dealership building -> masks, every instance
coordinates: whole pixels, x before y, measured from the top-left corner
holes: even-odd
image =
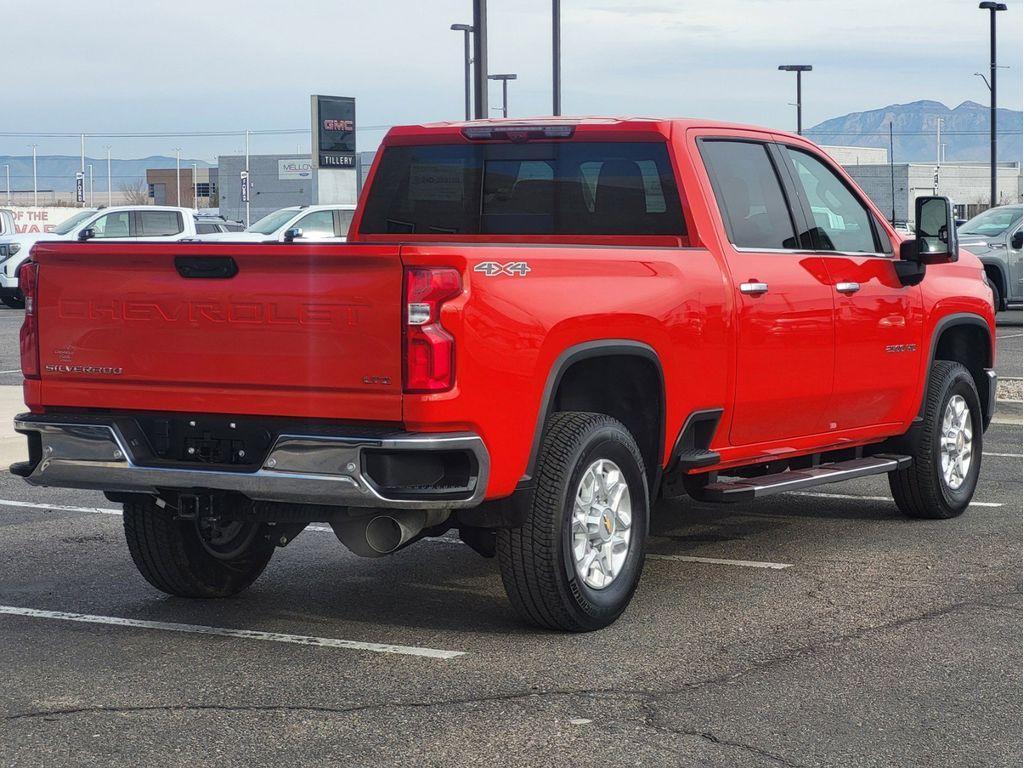
[[[317,195],[315,173],[309,155],[293,154],[249,155],[249,169],[250,221],[254,222],[267,214],[284,207],[315,204],[321,201]],[[245,222],[246,212],[242,196],[241,172],[245,170],[245,155],[223,155],[218,157],[219,197],[220,214],[229,220]],[[356,154],[356,170],[360,181],[365,180],[374,154],[370,151]]]

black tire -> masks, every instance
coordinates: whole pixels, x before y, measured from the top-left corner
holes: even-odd
[[[9,308],[16,309],[23,309],[25,305],[24,297],[19,290],[16,294],[7,294],[0,297],[0,301]]]
[[[993,297],[993,303],[995,312],[1002,312],[1004,308],[1002,293],[999,284],[993,280],[991,282]]]
[[[195,521],[176,518],[170,507],[160,507],[153,501],[126,502],[123,506],[123,523],[128,547],[137,569],[152,586],[171,595],[194,598],[219,598],[237,594],[252,584],[269,562],[275,547],[269,540],[265,524],[252,522],[256,529],[247,531],[244,548],[227,556],[214,556],[201,541]]]
[[[642,456],[632,435],[620,422],[606,415],[580,412],[564,412],[553,415],[547,423],[535,473],[536,483],[527,520],[521,528],[500,530],[497,541],[497,552],[503,582],[513,607],[525,620],[545,628],[574,632],[593,631],[610,625],[625,611],[641,577],[649,516],[649,493]],[[601,457],[617,463],[629,491],[632,518],[630,540],[621,569],[611,583],[599,589],[592,588],[578,575],[571,549],[572,512],[578,485],[590,465]]]
[[[923,422],[912,437],[911,454],[914,460],[911,467],[889,474],[889,484],[898,508],[909,517],[929,519],[946,519],[958,516],[965,511],[975,491],[981,467],[983,434],[982,408],[973,377],[963,365],[949,361],[938,361],[933,364],[929,375]],[[971,463],[959,488],[951,488],[943,478],[941,443],[943,419],[948,404],[957,394],[965,399],[971,425]]]

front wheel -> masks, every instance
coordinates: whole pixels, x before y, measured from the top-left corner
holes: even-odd
[[[932,367],[928,381],[923,422],[913,439],[912,451],[913,463],[909,468],[891,473],[889,477],[890,488],[899,509],[911,518],[946,519],[961,515],[973,497],[980,473],[983,432],[982,409],[973,377],[963,365],[949,361],[937,361]]]
[[[546,426],[535,475],[536,484],[527,520],[522,527],[498,532],[497,551],[503,582],[513,606],[523,618],[542,627],[573,632],[593,631],[612,624],[628,606],[641,576],[648,525],[649,495],[642,457],[632,435],[620,422],[606,415],[580,412],[555,413]]]

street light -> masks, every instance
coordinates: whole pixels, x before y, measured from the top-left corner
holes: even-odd
[[[192,165],[193,193],[193,207],[198,211],[198,192],[197,169],[197,163],[193,162]]]
[[[180,159],[181,147],[174,149],[176,156],[176,191],[175,206],[181,206],[181,195],[180,172]]]
[[[561,45],[560,0],[552,0],[552,90],[553,106],[552,115],[561,116]]]
[[[802,84],[801,79],[802,73],[812,71],[812,65],[779,65],[778,71],[796,72],[797,76],[797,133],[802,134]]]
[[[112,206],[112,190],[111,167],[111,145],[104,145],[107,153],[107,186],[108,206]]]
[[[517,75],[513,73],[506,73],[504,74],[498,74],[488,75],[489,80],[501,81],[502,85],[502,114],[503,118],[508,118],[508,81],[517,79]]]
[[[7,203],[8,206],[11,206],[11,199],[10,168],[10,164],[5,164],[6,181]]]
[[[997,189],[997,143],[996,120],[997,98],[996,77],[997,73],[996,52],[996,13],[1002,11],[1006,11],[1008,6],[1004,3],[992,2],[980,2],[978,8],[984,10],[988,10],[990,14],[990,76],[987,82],[990,92],[990,163],[991,169],[990,192],[990,206],[994,207],[998,204]]]
[[[33,205],[38,208],[38,195],[37,172],[37,144],[31,145],[33,156]]]
[[[474,26],[467,24],[452,24],[450,28],[453,31],[460,31],[464,33],[464,83],[465,93],[464,97],[465,107],[465,121],[471,120],[471,67],[473,62],[471,52],[471,35],[474,30]]]

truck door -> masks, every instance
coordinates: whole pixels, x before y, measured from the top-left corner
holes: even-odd
[[[1022,253],[1022,227],[1020,223],[1007,234],[1007,246],[1009,278],[1008,282],[1007,297],[1008,302],[1015,304],[1021,303],[1024,298],[1024,253]]]
[[[920,390],[918,376],[922,355],[928,353],[922,342],[922,300],[920,288],[903,286],[897,278],[893,242],[856,189],[833,169],[830,162],[809,148],[779,144],[776,149],[792,179],[798,201],[808,222],[812,248],[823,258],[835,303],[836,358],[835,383],[829,417],[839,430],[902,422],[914,406]]]
[[[783,178],[767,142],[742,138],[704,137],[697,141],[722,218],[720,235],[735,296],[735,317],[738,331],[735,392],[729,441],[736,446],[825,433],[829,430],[828,407],[834,384],[833,294],[821,256],[801,251],[797,223],[783,190]]]

